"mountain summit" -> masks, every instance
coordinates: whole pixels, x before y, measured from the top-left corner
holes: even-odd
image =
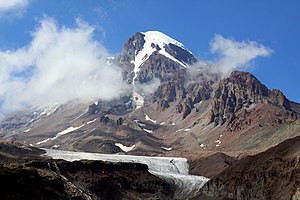
[[[191,64],[195,63],[197,60],[187,48],[183,44],[168,36],[163,33],[156,31],[150,31],[146,32],[139,32],[132,36],[125,44],[121,54],[118,58],[118,63],[125,68],[125,79],[128,79],[129,83],[134,84],[135,81],[142,83],[148,82],[154,78],[158,78],[163,81],[167,79],[166,74],[171,72],[172,73],[179,68],[187,68]]]

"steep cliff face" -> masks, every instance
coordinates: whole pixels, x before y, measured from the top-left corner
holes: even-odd
[[[153,101],[153,102],[157,102],[157,109],[158,111],[162,111],[170,106],[169,105],[169,104],[177,100],[180,100],[184,98],[186,94],[185,95],[185,90],[182,83],[181,84],[180,80],[173,80],[173,81],[162,83],[157,89],[154,94]]]
[[[209,181],[200,191],[201,194],[195,199],[263,199],[296,199],[299,194],[300,182],[299,184],[300,174],[299,154],[300,152],[300,136],[287,140],[281,143],[275,147],[271,148],[265,152],[253,156],[247,157],[237,162]]]
[[[120,56],[118,56],[116,62],[124,68],[123,75],[124,79],[129,81],[131,84],[131,79],[132,79],[134,75],[133,73],[134,65],[131,61],[134,60],[134,59],[138,52],[140,52],[143,48],[145,42],[143,34],[138,32],[139,33],[137,33],[128,39],[128,40],[124,45],[124,47]]]
[[[210,122],[214,122],[216,126],[217,125],[225,123],[228,119],[230,121],[234,114],[235,113],[243,108],[247,108],[253,105],[261,103],[270,103],[276,105],[281,106],[288,110],[291,109],[289,102],[282,92],[278,90],[273,90],[271,91],[256,78],[252,74],[245,72],[233,71],[229,77],[225,79],[220,82],[218,87],[214,93],[211,103],[211,110],[209,114]]]
[[[140,66],[140,70],[139,73],[136,78],[137,82],[142,83],[147,83],[154,79],[158,79],[162,82],[170,81],[175,79],[179,79],[184,76],[186,70],[182,70],[182,66],[174,61],[170,59],[166,59],[166,57],[162,55],[155,52]]]
[[[194,82],[184,85],[185,81],[181,82],[182,81],[173,80],[173,81],[162,83],[158,88],[154,94],[153,98],[153,102],[157,102],[157,110],[161,112],[170,106],[170,104],[175,103],[176,105],[176,112],[180,114],[182,119],[184,119],[190,114],[192,109],[194,109],[196,104],[202,101],[210,99],[213,90],[211,84],[203,82]]]

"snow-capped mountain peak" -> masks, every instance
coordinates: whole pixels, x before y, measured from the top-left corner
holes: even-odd
[[[140,32],[145,35],[145,39],[152,41],[152,42],[157,44],[162,48],[164,47],[161,45],[168,44],[173,44],[179,47],[180,47],[185,50],[192,54],[184,45],[176,40],[161,32],[157,31],[149,31],[145,32]]]
[[[190,51],[185,48],[183,44],[170,37],[165,34],[158,31],[149,31],[145,32],[140,32],[144,37],[144,41],[145,41],[141,50],[139,51],[135,51],[135,56],[133,60],[130,62],[134,64],[134,71],[135,75],[133,79],[133,83],[134,85],[134,80],[138,75],[139,70],[140,72],[140,66],[155,52],[164,56],[181,65],[182,67],[187,68],[188,64],[182,61],[170,54],[166,48],[167,46],[171,44],[180,48],[186,51],[190,54],[193,55]]]

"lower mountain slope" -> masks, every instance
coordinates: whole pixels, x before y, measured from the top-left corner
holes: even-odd
[[[195,199],[263,199],[290,199],[294,200],[299,199],[300,193],[300,166],[299,162],[300,156],[300,136],[287,140],[274,147],[271,148],[266,151],[253,156],[249,156],[238,161],[218,175],[214,177],[200,190],[200,194]]]

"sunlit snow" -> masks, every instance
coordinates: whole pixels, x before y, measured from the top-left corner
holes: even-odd
[[[45,139],[36,143],[38,145],[45,143],[51,140],[52,140],[52,138],[49,138]]]
[[[49,141],[54,140],[63,135],[67,134],[76,130],[79,129],[85,125],[82,125],[78,127],[74,127],[72,126],[58,133],[57,133],[55,137],[45,139],[36,143],[38,145],[45,143]]]
[[[143,128],[144,131],[149,133],[153,133],[153,131],[149,129]]]
[[[28,129],[23,131],[23,133],[26,133],[30,131],[31,129],[32,128],[28,128]]]
[[[172,149],[172,147],[160,147],[163,149],[167,151],[171,151]]]
[[[115,146],[119,147],[122,151],[127,152],[128,152],[134,149],[135,145],[130,146],[126,146],[120,143],[115,143]]]
[[[72,126],[58,133],[57,134],[54,139],[55,139],[63,135],[67,134],[76,130],[79,129],[85,125],[82,125],[78,127],[74,127]]]
[[[97,119],[96,117],[95,119],[87,122],[86,124],[90,124],[96,121]]]
[[[151,119],[147,114],[143,114],[145,115],[145,119],[146,121],[150,121],[154,123],[156,123],[156,120]]]

